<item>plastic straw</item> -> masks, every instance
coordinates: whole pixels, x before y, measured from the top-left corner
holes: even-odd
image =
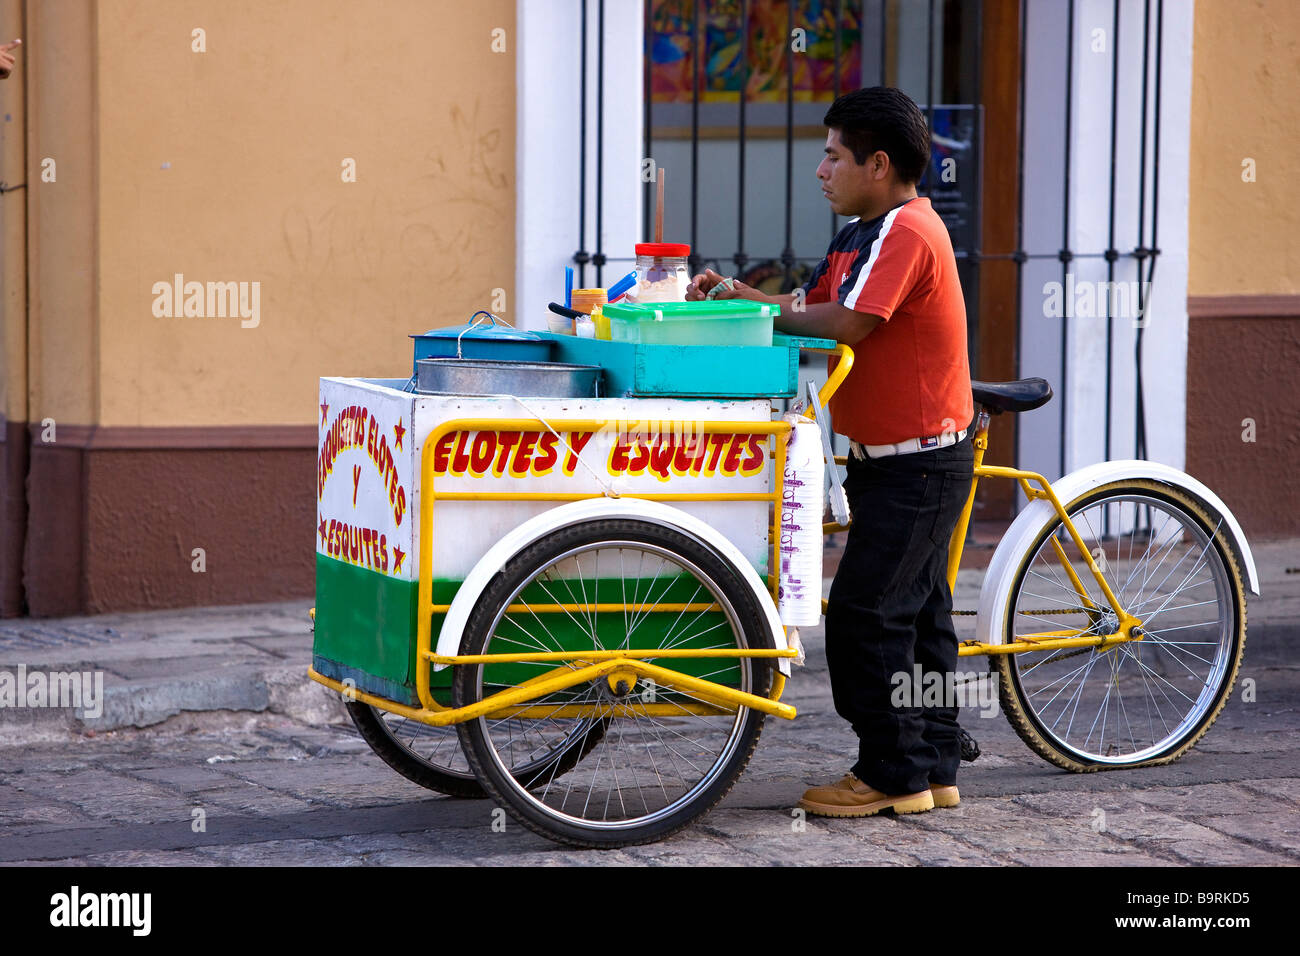
[[[637,274],[634,270],[625,276],[608,289],[607,297],[609,302],[612,302],[627,292],[636,282]]]
[[[566,308],[571,308],[572,304],[572,292],[574,285],[574,271],[572,267],[566,267],[566,279],[565,302]]]
[[[656,176],[657,182],[657,196],[655,230],[655,243],[663,243],[663,230],[665,195],[665,170],[661,165],[657,170]]]

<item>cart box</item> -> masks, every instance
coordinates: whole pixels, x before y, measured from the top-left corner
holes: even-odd
[[[416,705],[415,666],[422,453],[437,430],[431,457],[434,485],[439,492],[600,494],[607,486],[622,493],[770,493],[773,481],[769,438],[746,430],[746,423],[771,423],[768,400],[465,397],[416,394],[402,390],[404,379],[325,378],[321,379],[317,485],[317,589],[313,667],[324,676],[398,703]],[[448,605],[468,573],[493,543],[534,515],[563,503],[557,500],[498,500],[439,500],[433,510],[432,603]],[[762,577],[769,573],[769,510],[766,501],[671,501],[707,521],[733,541]],[[702,456],[691,457],[701,437],[691,421],[736,422],[735,432],[716,439]],[[452,420],[484,418],[554,422],[554,432],[543,425],[451,428]],[[433,674],[432,692],[439,703],[448,703],[451,667]],[[564,421],[608,421],[604,428],[565,428]],[[443,616],[435,614],[431,633],[436,646]]]

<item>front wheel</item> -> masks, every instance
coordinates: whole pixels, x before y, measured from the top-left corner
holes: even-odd
[[[990,667],[999,674],[1002,704],[1015,730],[1035,752],[1062,768],[1079,771],[1167,764],[1181,756],[1209,729],[1229,698],[1244,651],[1246,616],[1245,586],[1223,524],[1181,491],[1154,481],[1131,478],[1094,489],[1064,507],[1121,606],[1140,621],[1144,637],[1105,648],[1072,648],[994,656]],[[1115,633],[1118,623],[1116,615],[1059,518],[1052,519],[1022,558],[1009,599],[1005,640]]]
[[[592,680],[530,700],[525,715],[515,710],[459,724],[464,753],[487,791],[526,827],[560,842],[585,847],[615,847],[658,840],[683,827],[719,802],[741,773],[756,745],[764,714],[742,706],[726,705],[624,671]],[[732,565],[709,546],[677,530],[639,520],[602,518],[559,529],[519,552],[489,584],[465,627],[462,654],[514,653],[557,650],[773,648],[774,644],[757,596]],[[455,705],[465,706],[559,668],[580,668],[580,660],[458,665],[452,688]],[[762,697],[769,693],[772,661],[749,658],[650,658],[664,668]],[[558,755],[574,721],[598,719],[606,732],[579,764],[571,768],[554,759],[552,772],[521,773],[520,764],[537,751]],[[503,725],[507,718],[532,719],[531,733],[521,740]]]

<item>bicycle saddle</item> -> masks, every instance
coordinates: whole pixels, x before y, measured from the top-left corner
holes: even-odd
[[[1045,379],[1037,377],[1008,382],[992,383],[972,381],[972,389],[974,400],[985,407],[992,414],[1027,411],[1040,407],[1051,399],[1053,393],[1050,385]]]

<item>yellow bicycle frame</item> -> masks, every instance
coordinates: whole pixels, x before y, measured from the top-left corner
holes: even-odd
[[[949,589],[954,591],[979,479],[985,477],[1017,479],[1028,500],[1045,499],[1049,501],[1115,614],[1118,629],[1106,634],[1086,634],[1087,628],[1059,630],[1020,635],[1008,643],[992,644],[972,640],[959,643],[959,656],[1008,654],[1078,647],[1105,649],[1129,641],[1142,639],[1141,620],[1130,614],[1121,604],[1047,479],[1038,473],[1002,466],[982,464],[988,445],[989,412],[980,407],[974,438],[974,475],[968,496],[949,543],[947,578]],[[1054,536],[1050,539],[1054,550],[1081,602],[1094,611],[1100,610],[1092,600],[1059,541]],[[822,530],[827,534],[848,530],[847,526],[827,522]],[[836,464],[845,464],[845,456],[836,456]]]

